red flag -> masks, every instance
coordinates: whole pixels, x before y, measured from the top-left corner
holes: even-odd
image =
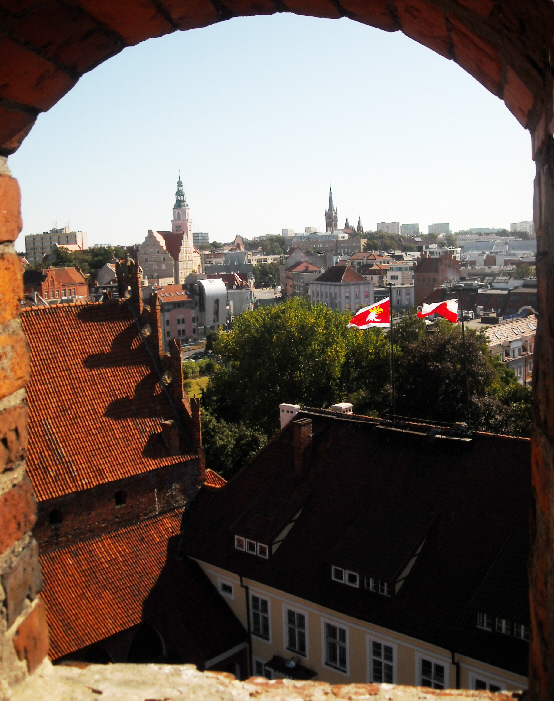
[[[390,299],[386,298],[370,306],[359,310],[350,321],[347,327],[355,327],[361,329],[366,329],[370,327],[390,327]]]
[[[437,314],[443,317],[453,323],[457,323],[458,319],[458,299],[452,299],[447,301],[431,304],[424,303],[422,306],[422,310],[417,313],[417,316],[421,318],[433,314]]]

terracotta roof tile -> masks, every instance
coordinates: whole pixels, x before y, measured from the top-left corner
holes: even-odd
[[[366,282],[365,277],[350,267],[335,265],[326,271],[316,279],[316,282],[332,282],[339,283],[362,282]]]
[[[144,601],[158,578],[166,560],[168,538],[179,534],[182,514],[179,510],[69,546],[40,556],[44,580],[43,596],[46,603],[51,640],[50,657],[55,659],[141,622]]]
[[[216,472],[208,468],[206,469],[204,485],[208,487],[219,488],[223,487],[227,484],[227,480],[220,475]]]
[[[137,328],[123,302],[109,304],[69,305],[24,310],[20,318],[30,347],[31,375],[28,387],[30,438],[27,465],[37,499],[41,501],[193,458],[193,455],[169,456],[160,438],[162,421],[173,418],[170,406],[163,392]]]

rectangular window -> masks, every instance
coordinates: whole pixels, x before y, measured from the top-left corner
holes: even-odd
[[[325,622],[324,626],[325,644],[325,665],[340,670],[338,671],[347,672],[347,633],[345,628],[329,623]]]
[[[471,687],[476,690],[484,690],[492,692],[498,692],[505,688],[505,685],[499,685],[498,683],[483,679],[472,675],[472,682]]]
[[[259,543],[257,545],[257,552],[258,556],[264,558],[264,559],[268,559],[268,549],[267,545]]]
[[[234,597],[234,589],[232,584],[223,580],[219,580],[219,593],[226,597],[233,599]]]
[[[170,322],[169,319],[166,319],[165,324],[167,326],[169,326]]]
[[[485,630],[492,631],[492,616],[489,614],[481,612],[478,612],[477,617],[477,627]]]
[[[373,640],[370,645],[370,662],[369,660],[370,673],[369,677],[371,682],[376,683],[394,683],[394,650],[392,646]]]
[[[246,551],[251,554],[255,555],[257,551],[256,542],[252,540],[248,539],[246,541]]]
[[[269,640],[270,638],[269,605],[269,600],[253,595],[251,597],[251,623],[252,633],[257,636]]]
[[[235,548],[244,551],[245,549],[245,539],[242,537],[236,535],[235,538]]]
[[[366,589],[370,589],[371,591],[375,592],[377,588],[376,580],[374,578],[365,576],[364,581],[364,585]]]
[[[340,582],[344,582],[345,577],[345,573],[344,569],[334,566],[332,566],[332,580]]]
[[[524,640],[529,640],[529,627],[525,625],[518,623],[514,623],[514,636],[520,638]]]
[[[258,677],[262,677],[266,676],[265,665],[263,661],[254,657],[253,664],[253,675]]]
[[[497,617],[495,620],[495,627],[496,631],[507,635],[511,635],[511,627],[510,622],[506,619],[501,618]]]
[[[306,657],[306,618],[304,614],[288,609],[286,611],[286,649]]]
[[[419,685],[437,689],[445,689],[445,669],[444,665],[422,658],[420,661],[420,674]]]
[[[346,582],[349,586],[358,587],[359,587],[359,576],[357,573],[350,571],[346,571]]]
[[[380,581],[379,582],[379,593],[388,597],[389,593],[388,583]]]

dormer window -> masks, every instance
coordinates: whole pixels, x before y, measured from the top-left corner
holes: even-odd
[[[239,536],[235,536],[235,548],[239,550],[244,551],[246,548],[245,539]]]
[[[343,569],[343,568],[332,566],[332,571],[331,573],[333,581],[337,581],[353,587],[359,588],[359,574],[355,572]]]
[[[265,544],[259,543],[251,539],[245,538],[236,534],[234,538],[235,549],[243,551],[251,555],[256,555],[264,559],[269,559],[269,547]]]
[[[268,559],[268,546],[264,544],[258,543],[257,546],[257,555],[265,559]]]
[[[251,554],[256,554],[257,552],[257,546],[255,541],[248,539],[246,541],[246,551]]]

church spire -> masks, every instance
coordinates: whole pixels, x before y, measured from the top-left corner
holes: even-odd
[[[179,170],[179,175],[177,183],[177,190],[175,194],[176,200],[173,209],[179,209],[187,206],[186,199],[183,189]]]
[[[326,228],[326,232],[336,231],[338,227],[338,217],[337,210],[333,204],[333,199],[331,186],[330,184],[329,195],[329,209],[325,213]]]

